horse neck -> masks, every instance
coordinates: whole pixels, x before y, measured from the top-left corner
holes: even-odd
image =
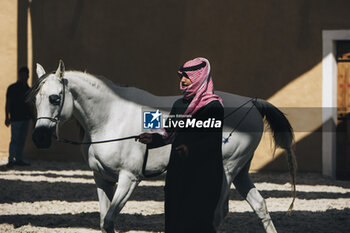
[[[73,96],[74,100],[74,115],[83,126],[88,132],[92,132],[99,129],[108,121],[109,113],[112,107],[112,103],[116,103],[120,99],[104,82],[97,78],[89,74],[81,72],[72,71],[70,72],[66,72],[65,77],[68,81],[68,87]]]

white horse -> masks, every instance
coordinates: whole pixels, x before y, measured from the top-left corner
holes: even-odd
[[[58,136],[58,128],[73,115],[81,124],[85,132],[83,141],[88,142],[119,138],[134,135],[139,135],[142,131],[141,127],[142,113],[144,106],[162,108],[169,107],[180,96],[163,97],[155,96],[147,92],[134,87],[124,87],[116,85],[109,81],[86,73],[75,71],[66,71],[61,60],[56,73],[46,73],[41,65],[37,64],[37,74],[40,78],[29,93],[28,98],[34,98],[38,117],[33,134],[33,140],[38,148],[50,148],[52,135]],[[225,119],[223,136],[227,140],[222,146],[224,169],[224,176],[220,201],[217,206],[214,223],[217,228],[228,212],[228,205],[230,186],[232,181],[237,190],[250,205],[262,222],[266,232],[271,233],[276,231],[263,198],[253,184],[248,173],[251,159],[261,139],[263,128],[263,117],[268,122],[273,133],[276,146],[283,148],[287,151],[289,167],[292,180],[292,189],[295,195],[295,163],[292,151],[293,132],[287,119],[278,109],[269,103],[259,99],[253,101],[249,98],[222,92],[216,92],[223,99],[226,115],[233,113]],[[132,139],[102,144],[87,144],[83,145],[84,158],[93,172],[96,184],[100,208],[100,224],[102,232],[114,232],[114,223],[119,213],[140,181],[145,178],[142,172],[142,167],[146,150],[146,146]],[[170,152],[170,145],[150,150],[146,169],[146,173],[156,173],[164,170],[168,163]],[[230,137],[229,132],[234,131]],[[234,114],[232,108],[236,109]]]

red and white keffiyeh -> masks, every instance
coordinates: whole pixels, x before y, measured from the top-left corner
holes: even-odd
[[[178,70],[178,74],[181,79],[184,76],[190,79],[193,83],[188,86],[183,86],[180,80],[180,90],[184,93],[184,98],[188,99],[193,97],[192,101],[188,106],[183,115],[189,115],[193,116],[200,108],[217,99],[223,106],[222,99],[218,95],[214,94],[214,89],[211,75],[210,74],[210,64],[208,60],[204,58],[196,58],[187,62]],[[173,140],[176,133],[176,129],[174,129],[168,133],[164,128],[162,133],[164,140],[170,142]]]
[[[192,84],[186,87],[180,82],[180,88],[184,94],[184,98],[189,98],[195,95],[191,102],[187,108],[184,114],[187,115],[192,115],[196,113],[200,108],[206,105],[212,101],[217,100],[222,104],[222,99],[218,95],[214,94],[214,90],[212,78],[210,73],[211,69],[210,68],[210,64],[208,60],[204,58],[195,58],[195,59],[188,61],[180,68],[178,72],[180,76],[182,75],[188,78],[192,81]]]

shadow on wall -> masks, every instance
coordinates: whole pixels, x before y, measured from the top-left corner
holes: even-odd
[[[322,142],[322,126],[311,133],[294,144],[294,149],[297,161],[297,172],[322,172],[322,159],[314,159],[316,158],[320,158],[322,154],[322,148],[319,143]],[[269,163],[264,166],[258,170],[277,171],[288,171],[287,154],[283,151],[282,153],[276,154],[274,159]],[[270,154],[266,156],[271,156]]]

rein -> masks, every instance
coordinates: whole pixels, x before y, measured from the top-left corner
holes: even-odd
[[[75,145],[80,145],[93,144],[97,144],[113,142],[126,140],[131,139],[138,139],[139,137],[138,135],[134,135],[134,136],[123,137],[114,139],[98,141],[86,142],[78,142],[62,138],[57,138],[58,143],[59,142]]]
[[[240,120],[237,125],[233,128],[228,136],[229,137],[223,138],[223,142],[224,144],[228,142],[229,139],[238,127],[243,121],[247,116],[253,107],[254,105],[255,104],[251,105],[247,112],[245,114]],[[236,111],[240,109],[250,102],[255,102],[257,101],[257,97],[255,97],[250,99],[241,105],[230,113],[228,115],[224,116],[224,120],[225,119],[236,112]]]

